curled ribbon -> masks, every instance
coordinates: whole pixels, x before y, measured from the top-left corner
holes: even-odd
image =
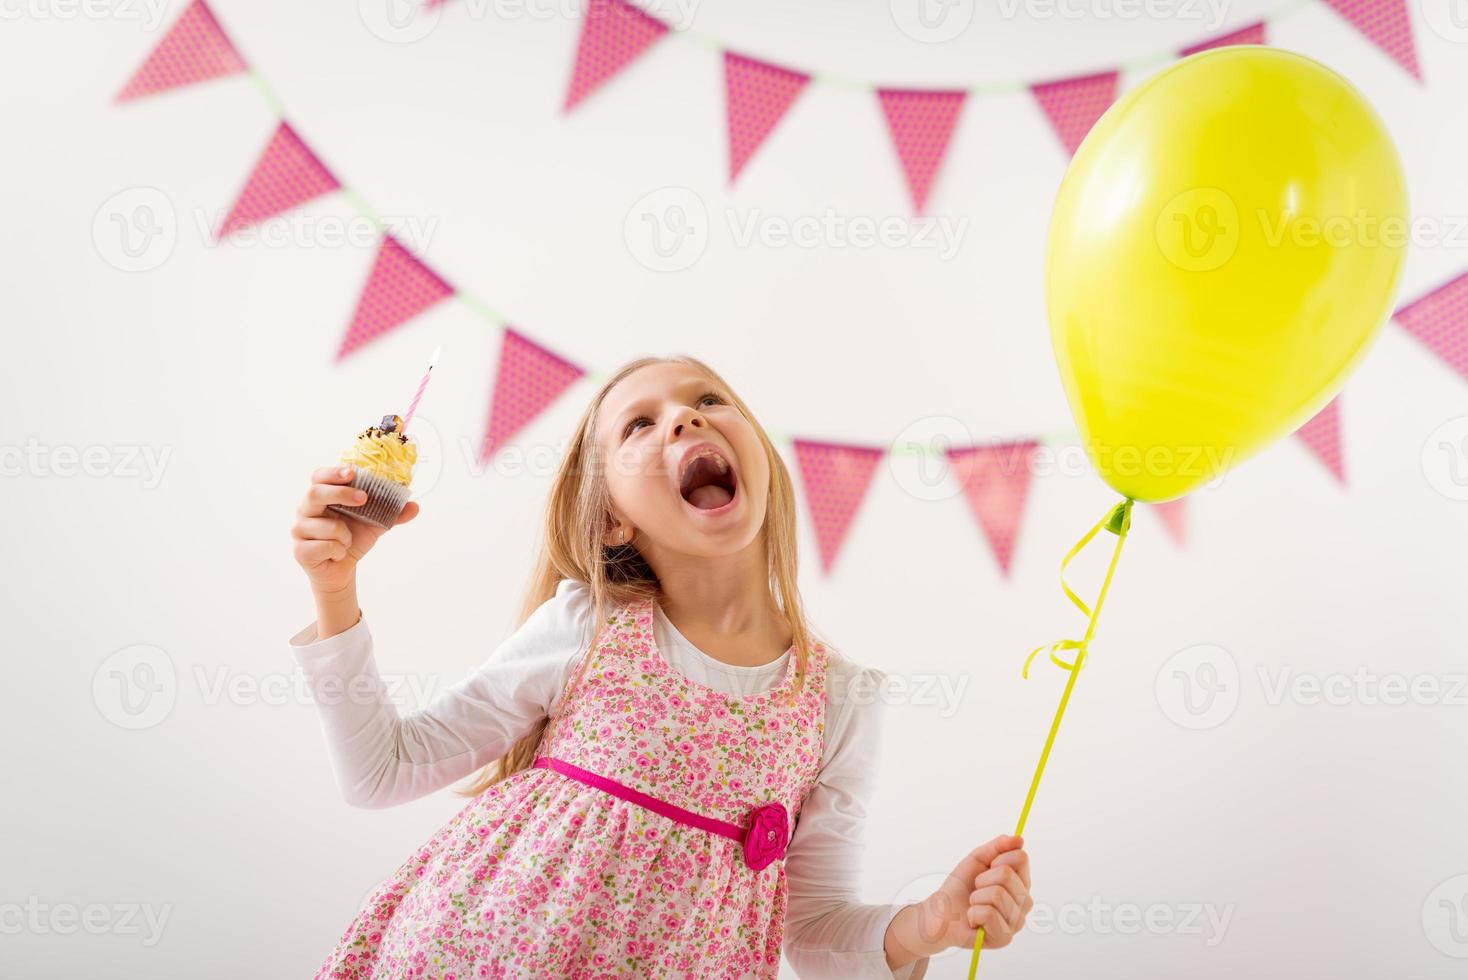
[[[1070,550],[1061,562],[1059,577],[1062,590],[1089,620],[1083,639],[1060,639],[1048,645],[1048,658],[1069,674],[1032,780],[1014,835],[1022,835],[1072,690],[1087,653],[1087,648],[1094,632],[1098,616],[1118,560],[1130,523],[1132,500],[1128,498],[1110,509]],[[1065,579],[1065,570],[1070,561],[1104,528],[1117,535],[1114,551],[1093,608],[1081,599],[1069,586]],[[974,979],[984,941],[985,930],[980,927],[977,931],[968,977]],[[1034,658],[1046,645],[1042,644],[1028,653],[1021,673],[1027,680],[1029,667]],[[1075,651],[1074,659],[1067,660],[1058,655],[1060,651]]]
[[[1057,640],[1049,645],[1048,656],[1052,663],[1065,670],[1072,672],[1078,671],[1083,664],[1091,635],[1094,629],[1097,613],[1110,581],[1122,543],[1129,528],[1131,499],[1113,506],[1069,551],[1062,560],[1059,571],[1060,586],[1067,596],[1089,620],[1088,629],[1085,638],[1080,640],[1068,639]],[[1069,586],[1065,579],[1065,570],[1070,561],[1078,555],[1104,526],[1118,535],[1117,547],[1099,594],[1095,613]],[[1029,667],[1033,659],[1047,645],[1041,644],[1029,653],[1024,662],[1022,676],[1027,680]],[[1074,660],[1068,661],[1056,655],[1061,650],[1077,650]]]

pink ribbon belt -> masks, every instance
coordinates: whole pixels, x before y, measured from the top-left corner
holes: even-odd
[[[745,827],[701,815],[666,802],[610,779],[564,761],[546,756],[539,756],[532,767],[551,769],[571,778],[646,808],[683,824],[727,837],[741,844],[746,865],[757,872],[785,854],[789,835],[788,813],[780,802],[774,801],[752,808]]]

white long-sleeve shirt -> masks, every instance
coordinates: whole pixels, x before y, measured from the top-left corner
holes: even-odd
[[[351,806],[381,809],[414,800],[465,777],[497,759],[553,710],[573,669],[595,638],[595,612],[587,585],[563,579],[555,593],[460,683],[437,694],[424,709],[401,716],[378,673],[366,617],[339,634],[319,640],[315,621],[289,639],[291,653],[304,672],[314,696],[338,789]],[[785,857],[788,898],[783,954],[804,980],[921,980],[929,965],[926,957],[895,971],[887,966],[883,941],[889,921],[907,904],[869,904],[858,901],[858,872],[884,704],[880,698],[849,695],[879,690],[887,674],[873,667],[860,667],[834,650],[828,661],[825,745],[819,778],[806,800]],[[740,697],[765,691],[783,678],[790,652],[770,664],[748,667],[726,664],[691,645],[655,604],[655,638],[668,663],[693,681]]]

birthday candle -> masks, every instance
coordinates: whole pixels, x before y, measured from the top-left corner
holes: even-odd
[[[436,347],[431,357],[429,365],[419,384],[406,414],[401,430],[401,434],[405,434],[408,423],[410,422],[428,383],[432,370],[441,350],[441,345]]]

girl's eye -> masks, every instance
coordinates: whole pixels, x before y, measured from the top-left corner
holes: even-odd
[[[724,404],[724,400],[718,395],[712,392],[705,392],[699,398],[695,404],[702,404],[706,399],[711,399],[717,404]],[[630,420],[624,432],[624,437],[631,434],[636,428],[638,423],[643,421],[652,422],[644,416]]]

